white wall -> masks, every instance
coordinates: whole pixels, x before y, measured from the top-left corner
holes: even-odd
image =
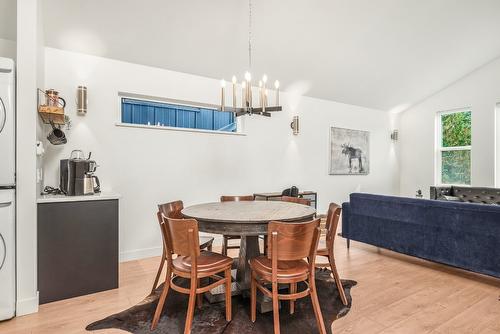
[[[16,42],[17,36],[16,37],[17,26],[17,0],[2,0],[0,3],[0,57],[4,57],[14,59],[16,58]]]
[[[219,103],[219,84],[217,80],[49,48],[46,48],[46,87],[58,89],[68,102],[66,111],[73,120],[73,128],[69,133],[69,143],[61,147],[48,146],[45,158],[45,184],[58,186],[59,159],[68,157],[72,149],[90,150],[100,166],[97,172],[105,189],[111,189],[122,195],[120,214],[120,248],[122,260],[158,254],[161,243],[155,215],[156,203],[182,199],[186,205],[217,200],[221,194],[244,194],[262,191],[278,191],[295,184],[302,189],[310,189],[319,191],[319,210],[325,211],[330,201],[341,202],[347,200],[349,192],[358,191],[398,194],[399,186],[396,148],[389,138],[394,120],[385,112],[322,100],[282,93],[281,98],[285,110],[268,118],[254,116],[244,119],[246,136],[210,134],[117,127],[120,116],[118,91],[209,103]],[[371,131],[371,171],[369,176],[328,176],[328,143],[330,125]],[[77,85],[88,86],[89,109],[86,117],[76,116],[74,98]],[[300,115],[301,134],[293,137],[289,124],[293,115]]]
[[[11,40],[5,39],[0,38],[0,57],[10,58],[15,59],[16,57],[16,42]]]
[[[17,11],[17,4],[16,0],[2,0],[0,3],[0,57],[4,57],[8,58],[15,59],[16,55],[16,51]]]
[[[16,240],[17,296],[16,315],[21,315],[36,312],[38,308],[37,277],[37,233],[36,200],[37,195],[35,174],[36,168],[36,160],[35,147],[37,127],[37,115],[36,111],[37,101],[37,87],[43,80],[41,74],[43,70],[40,57],[40,42],[39,28],[41,21],[40,0],[24,0],[17,3],[17,102],[16,146],[17,150],[16,185]]]
[[[494,186],[495,164],[495,142],[494,138],[495,124],[495,106],[500,100],[500,57],[496,60],[480,68],[419,104],[404,112],[401,116],[400,123],[401,153],[400,157],[401,175],[401,195],[414,196],[416,189],[421,189],[428,195],[430,186],[434,184],[435,136],[435,122],[436,112],[466,107],[472,107],[472,171],[471,182],[473,186]]]

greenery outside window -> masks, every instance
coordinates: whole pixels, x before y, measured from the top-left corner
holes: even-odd
[[[465,109],[461,110],[457,110],[438,113],[437,142],[437,182],[442,185],[471,185],[471,130],[472,126],[470,109]]]

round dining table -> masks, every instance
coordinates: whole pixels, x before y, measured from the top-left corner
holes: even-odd
[[[250,286],[250,271],[248,260],[252,258],[260,255],[258,236],[267,234],[267,226],[270,221],[295,222],[307,221],[313,218],[316,214],[316,210],[309,206],[294,203],[278,201],[241,201],[239,202],[221,202],[200,204],[187,207],[182,210],[183,216],[187,218],[195,218],[198,222],[200,231],[215,234],[241,236],[241,242],[237,267],[236,282],[240,291],[248,290]]]

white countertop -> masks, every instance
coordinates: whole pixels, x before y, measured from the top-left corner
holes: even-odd
[[[42,195],[37,198],[37,203],[43,203],[64,202],[90,201],[106,200],[110,200],[122,198],[120,194],[109,192],[103,192],[98,194],[90,195],[75,196],[57,195]]]

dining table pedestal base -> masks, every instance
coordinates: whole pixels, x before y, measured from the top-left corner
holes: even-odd
[[[242,236],[241,241],[239,255],[238,259],[236,279],[238,283],[240,290],[249,290],[251,282],[251,270],[249,264],[249,260],[253,258],[257,257],[261,255],[259,247],[259,236]]]

